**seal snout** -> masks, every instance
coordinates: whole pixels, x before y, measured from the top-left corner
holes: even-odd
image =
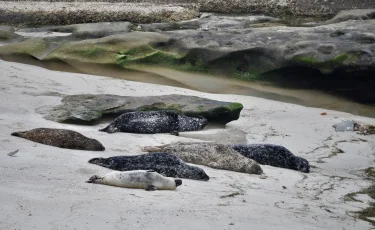
[[[97,164],[101,162],[102,160],[102,158],[93,158],[89,160],[88,163]]]
[[[180,186],[181,184],[182,186],[182,180],[180,179],[175,179],[176,187]]]

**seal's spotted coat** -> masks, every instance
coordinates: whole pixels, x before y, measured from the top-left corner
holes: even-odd
[[[275,167],[286,168],[296,170],[307,173],[309,173],[310,169],[309,163],[306,159],[296,156],[283,146],[276,145],[270,144],[238,144],[236,145],[231,145],[232,148],[240,153],[244,156],[254,160],[261,164],[266,165],[270,165]]]
[[[174,111],[164,110],[166,111],[142,111],[128,112],[123,114],[117,118],[110,124],[106,128],[99,130],[108,133],[120,132],[139,133],[147,134],[162,133],[166,133],[184,131],[195,131],[203,129],[208,123],[207,119],[200,117],[201,118],[193,117],[189,117]]]
[[[205,173],[203,169],[193,166],[188,165],[179,158],[171,154],[159,152],[159,153],[145,154],[141,155],[127,156],[117,156],[106,158],[94,158],[90,160],[89,159],[89,163],[96,164],[108,168],[115,170],[121,171],[142,170],[153,170],[156,172],[168,177],[173,177],[190,179],[201,180],[209,180],[209,176]]]

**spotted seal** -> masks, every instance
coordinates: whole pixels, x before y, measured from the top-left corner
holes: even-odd
[[[259,164],[253,160],[245,157],[235,151],[231,147],[222,144],[207,142],[190,142],[184,143],[179,142],[160,146],[147,146],[143,148],[143,151],[150,152],[156,152],[161,151],[165,152],[170,153],[177,156],[186,162],[191,163],[208,166],[214,168],[246,173],[253,174],[260,174],[263,172]]]
[[[306,159],[296,156],[283,146],[270,144],[238,144],[234,145],[230,145],[232,148],[240,153],[244,156],[254,160],[261,164],[266,165],[270,165],[276,167],[284,168],[301,171],[305,173],[309,173],[310,169],[309,163]]]
[[[188,165],[179,158],[171,154],[159,152],[160,153],[147,154],[128,156],[117,156],[106,158],[94,158],[87,161],[90,163],[99,165],[108,168],[115,170],[121,171],[142,170],[153,170],[165,176],[198,180],[209,180],[209,176],[204,172],[204,170],[198,167]]]
[[[200,117],[189,117],[175,111],[169,110],[162,111],[141,111],[129,112],[125,113],[118,117],[111,123],[106,127],[98,131],[110,133],[119,132],[140,133],[144,134],[167,133],[171,133],[177,135],[179,131],[194,131],[203,129],[208,123],[207,119]]]
[[[77,132],[70,130],[64,129],[42,128],[37,128],[28,131],[14,132],[10,135],[23,138],[39,143],[43,144],[57,147],[62,148],[82,150],[100,151],[104,151],[105,147],[98,141],[94,139],[91,139]]]
[[[109,185],[118,187],[131,188],[145,189],[149,191],[153,191],[157,189],[160,190],[174,190],[183,183],[181,179],[176,179],[168,177],[165,177],[158,173],[152,170],[136,170],[134,171],[128,171],[124,172],[114,171],[109,173],[102,177],[95,175],[90,178],[86,183],[91,183]]]

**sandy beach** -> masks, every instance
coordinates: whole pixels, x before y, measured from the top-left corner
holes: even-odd
[[[334,132],[333,124],[348,119],[352,119],[375,124],[375,119],[356,116],[346,113],[302,106],[247,96],[202,93],[197,91],[161,85],[142,83],[104,77],[47,70],[43,68],[0,60],[0,213],[0,229],[191,229],[372,229],[371,223],[358,219],[354,212],[368,207],[372,199],[366,195],[356,195],[356,201],[346,199],[344,195],[359,191],[371,185],[371,181],[366,179],[363,170],[374,166],[375,136],[365,136],[350,132]],[[112,170],[87,163],[90,158],[140,154],[143,146],[166,144],[178,141],[198,141],[191,139],[164,134],[149,135],[121,133],[109,134],[97,131],[106,123],[90,126],[63,124],[46,120],[36,111],[44,111],[49,107],[60,104],[61,98],[57,95],[83,94],[113,94],[131,96],[145,96],[174,94],[193,95],[218,100],[243,103],[244,107],[240,119],[226,124],[226,129],[236,128],[245,131],[248,143],[269,143],[283,145],[296,155],[306,158],[312,166],[310,174],[263,165],[264,175],[259,176],[214,169],[200,165],[210,176],[210,181],[183,180],[183,184],[174,191],[157,191],[153,192],[84,183],[94,174],[104,174]],[[37,143],[11,136],[11,132],[27,130],[40,127],[70,129],[100,141],[107,149],[103,152],[96,152],[62,149]],[[14,157],[9,157],[7,153],[20,149]],[[344,153],[331,154],[338,148]],[[224,197],[234,193],[239,195]],[[323,111],[328,115],[322,116]]]

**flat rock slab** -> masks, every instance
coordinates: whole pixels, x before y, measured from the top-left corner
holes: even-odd
[[[122,96],[106,94],[101,95],[87,94],[73,95],[65,96],[62,100],[62,104],[55,107],[46,112],[45,119],[60,122],[72,122],[91,123],[98,120],[104,115],[119,115],[125,112],[136,111],[161,110],[173,110],[178,111],[188,116],[202,116],[210,120],[225,123],[238,119],[243,108],[243,105],[239,103],[217,101],[193,96],[175,95],[152,96],[140,97]]]

